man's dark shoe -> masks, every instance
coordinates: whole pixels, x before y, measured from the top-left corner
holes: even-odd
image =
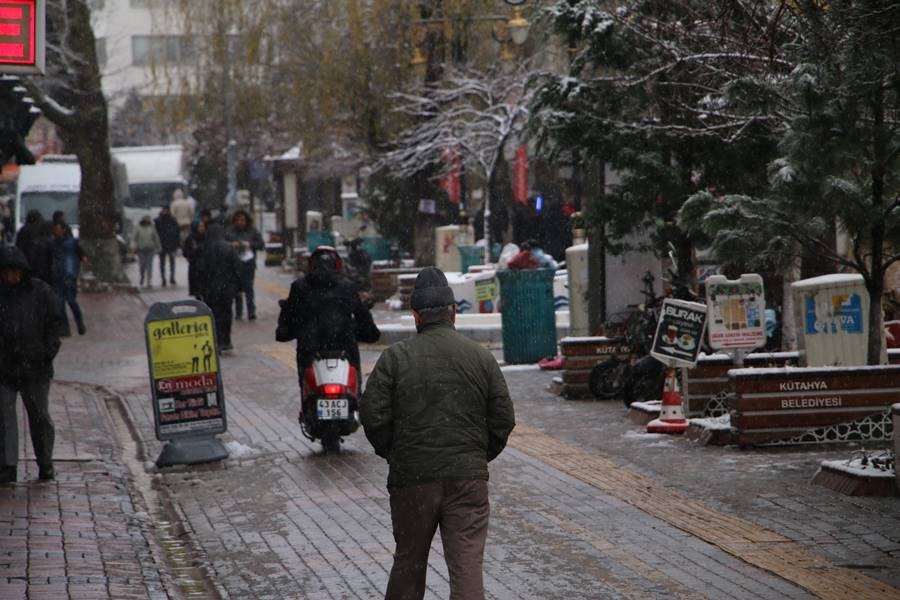
[[[225,344],[221,346],[220,350],[223,351],[230,351],[234,348],[232,344]]]
[[[239,321],[243,320],[243,318],[242,314],[236,314],[235,316],[235,320]]]
[[[170,280],[170,284],[174,286],[175,284],[176,286],[176,282],[174,277],[173,276]]]
[[[49,481],[55,479],[55,471],[53,465],[45,467],[39,467],[39,480],[44,481]]]
[[[256,314],[252,314],[247,318],[251,321],[253,321],[257,319]]]
[[[165,279],[163,279],[162,282],[162,287],[166,287],[167,285],[167,283]]]
[[[0,484],[12,483],[17,481],[17,466],[4,466],[0,468]]]
[[[86,327],[83,322],[79,322],[81,323],[77,323],[77,330],[79,335],[84,335],[86,332]]]

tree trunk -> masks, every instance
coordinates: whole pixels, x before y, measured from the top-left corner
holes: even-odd
[[[798,349],[798,324],[796,320],[796,312],[792,287],[793,283],[800,280],[801,276],[802,259],[801,258],[802,248],[800,242],[794,242],[791,251],[793,258],[784,273],[782,290],[783,295],[781,321],[782,330],[781,349],[785,351],[794,351]]]
[[[884,340],[883,313],[883,300],[885,267],[884,262],[885,220],[877,218],[872,221],[870,232],[871,251],[869,269],[870,276],[866,281],[866,286],[870,296],[869,325],[867,364],[872,365],[881,364],[881,351]],[[871,172],[872,181],[871,188],[872,209],[877,216],[884,208],[885,173],[885,158],[888,153],[888,146],[885,134],[884,92],[882,86],[876,86],[871,102],[873,110],[873,129],[872,144],[873,158]],[[861,264],[862,269],[867,265]]]
[[[872,277],[866,286],[870,296],[867,365],[877,365],[882,363],[882,347],[884,340],[883,300],[884,282],[883,267],[872,268]]]
[[[82,173],[79,197],[79,220],[81,244],[89,259],[89,268],[100,281],[112,283],[123,283],[128,281],[123,272],[116,234],[116,227],[119,217],[110,163],[111,159],[106,136],[105,110],[102,125],[92,130],[85,130],[76,135],[80,139],[70,146],[78,158]]]

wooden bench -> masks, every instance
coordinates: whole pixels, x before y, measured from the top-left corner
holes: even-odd
[[[731,369],[727,374],[735,393],[729,400],[734,441],[740,445],[759,445],[843,442],[890,439],[893,430],[890,418],[890,408],[900,395],[900,364],[868,367],[762,368]]]

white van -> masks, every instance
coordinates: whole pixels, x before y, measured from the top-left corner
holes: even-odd
[[[76,155],[46,155],[33,165],[24,165],[20,167],[16,183],[15,212],[15,226],[16,232],[24,225],[27,213],[34,209],[38,210],[46,221],[50,221],[55,211],[63,211],[66,223],[72,228],[74,237],[79,237],[79,218],[78,203],[81,181],[81,170]],[[122,205],[127,202],[127,181],[124,166],[113,157],[111,164],[117,211],[121,213]],[[125,259],[128,238],[120,231],[117,235],[122,255]]]
[[[125,230],[128,235],[145,215],[156,218],[161,207],[170,205],[174,191],[179,189],[186,193],[186,180],[184,176],[183,149],[181,145],[162,145],[158,146],[124,147],[111,148],[112,157],[124,164],[127,170],[128,186],[128,196],[124,201],[124,210]]]
[[[15,227],[17,232],[23,225],[28,212],[36,208],[48,222],[56,211],[62,211],[65,215],[66,222],[70,224],[76,236],[78,231],[78,202],[81,179],[81,168],[74,156],[48,156],[35,165],[24,165],[20,167],[16,187],[15,212]]]

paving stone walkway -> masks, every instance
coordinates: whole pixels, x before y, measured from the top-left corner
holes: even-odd
[[[492,519],[484,566],[489,599],[701,598],[863,598],[852,593],[873,588],[884,598],[900,598],[900,503],[893,499],[850,499],[808,484],[816,461],[846,451],[790,450],[775,454],[699,448],[679,439],[646,436],[622,419],[622,409],[609,403],[571,403],[554,398],[545,391],[550,374],[516,370],[507,372],[521,426],[507,450],[491,466]],[[383,594],[393,551],[384,461],[374,455],[361,432],[349,437],[340,456],[322,456],[319,446],[302,438],[297,423],[297,385],[291,348],[272,341],[279,292],[287,289],[287,277],[261,269],[264,285],[258,286],[259,321],[235,323],[235,353],[222,359],[230,429],[222,438],[243,455],[216,464],[168,469],[153,475],[182,518],[197,559],[222,598],[378,598]],[[149,302],[184,298],[185,288],[143,290],[140,295],[84,297],[90,331],[65,346],[57,368],[62,379],[107,385],[123,399],[148,460],[153,460],[162,446],[154,438],[142,327]],[[844,595],[765,564],[765,546],[730,547],[725,536],[739,521],[759,544],[770,543],[797,549],[803,568],[839,574]],[[640,484],[652,481],[663,500],[689,498],[707,523],[689,525],[667,512],[679,509],[639,503],[625,483]],[[448,584],[440,541],[436,538],[429,563],[427,599],[447,598]],[[108,472],[121,474],[122,494],[128,489],[125,469],[115,470],[115,450],[97,440],[98,449],[73,447],[72,454],[93,454]],[[145,533],[133,501],[103,507],[115,521],[124,506],[125,531]],[[141,571],[147,596],[160,591],[149,567]],[[363,351],[363,363],[373,365],[379,349]],[[141,538],[153,556],[153,539]],[[108,589],[124,580],[104,580]]]
[[[56,481],[39,482],[23,407],[19,405],[20,449],[18,483],[0,486],[0,597],[4,600],[30,599],[115,600],[158,600],[170,598],[171,583],[162,564],[147,513],[139,506],[128,471],[119,460],[103,397],[93,387],[56,382],[51,389],[51,414],[56,426],[55,464],[57,475]]]

